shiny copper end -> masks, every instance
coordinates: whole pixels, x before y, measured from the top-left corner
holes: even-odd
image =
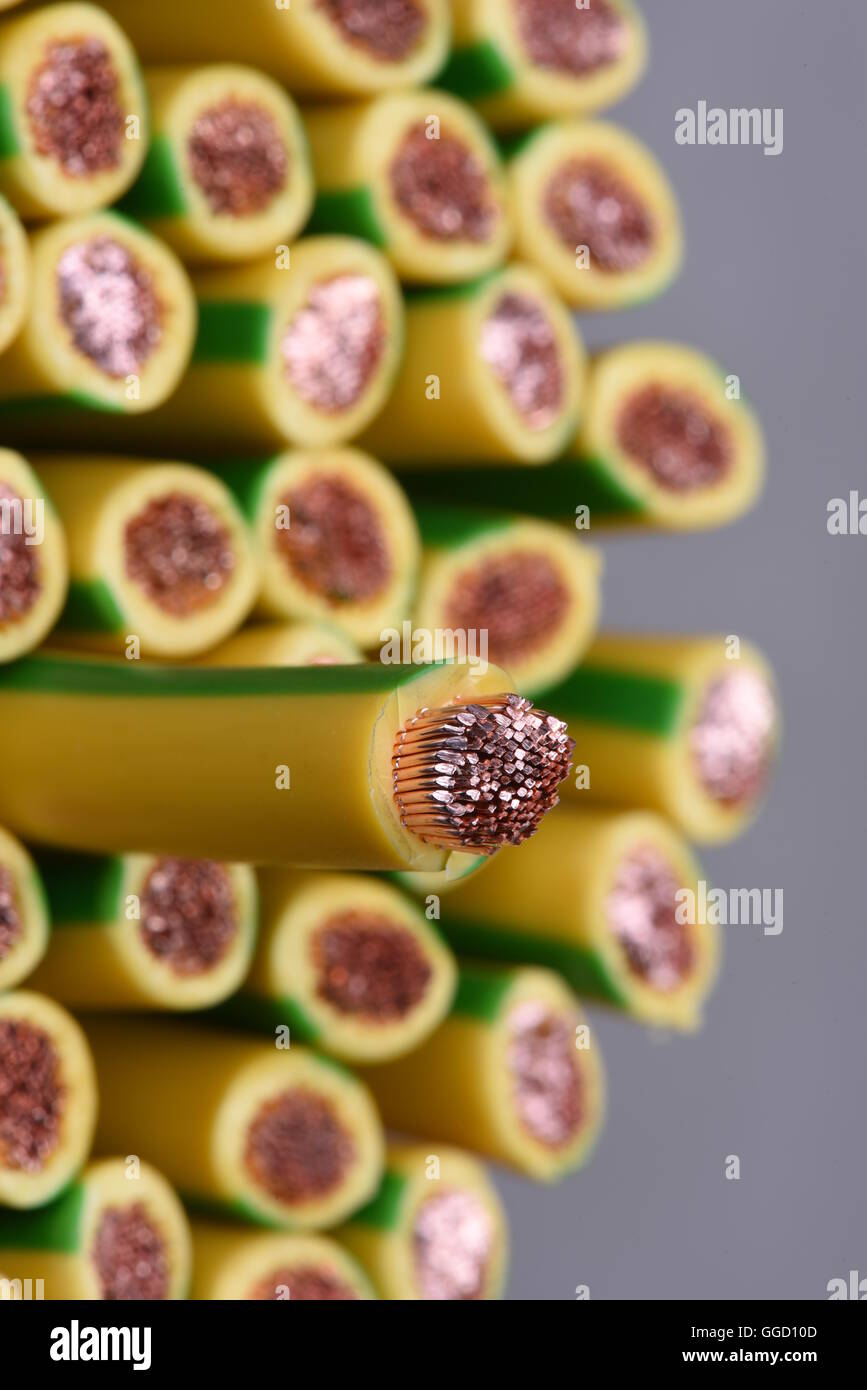
[[[393,795],[404,827],[420,839],[444,849],[490,854],[504,844],[520,844],[535,832],[545,814],[558,802],[557,789],[569,772],[574,744],[563,723],[516,694],[486,696],[477,703],[458,703],[444,708],[420,710],[398,733],[393,750]]]

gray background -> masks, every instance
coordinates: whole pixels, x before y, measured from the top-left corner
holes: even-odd
[[[581,323],[590,345],[643,336],[671,337],[703,347],[740,377],[765,422],[770,451],[770,483],[763,503],[748,519],[727,530],[696,537],[632,537],[606,543],[605,621],[609,626],[735,633],[757,640],[771,656],[782,688],[786,726],[783,764],[771,799],[753,832],[730,847],[702,855],[709,878],[719,886],[783,888],[785,930],[772,938],[746,926],[725,929],[723,974],[700,1036],[654,1040],[644,1028],[594,1010],[610,1076],[608,1126],[590,1166],[553,1191],[497,1175],[513,1223],[512,1299],[561,1300],[588,1283],[592,1298],[824,1298],[828,1280],[856,1268],[867,1278],[867,1205],[864,1062],[865,943],[864,742],[864,584],[867,537],[830,537],[825,529],[827,500],[867,486],[864,441],[865,72],[867,65],[867,8],[858,0],[643,0],[653,39],[651,68],[639,90],[612,113],[658,152],[682,200],[688,241],[686,270],[668,295],[641,310]],[[674,141],[674,111],[704,99],[711,105],[785,108],[785,149],[776,159],[753,147],[678,147]],[[723,1177],[727,1154],[740,1155],[741,1181]]]

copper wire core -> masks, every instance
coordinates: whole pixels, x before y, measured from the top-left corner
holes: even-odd
[[[325,1267],[301,1266],[293,1269],[287,1268],[278,1269],[271,1275],[254,1286],[249,1296],[250,1300],[258,1301],[269,1300],[302,1301],[358,1301],[358,1294],[333,1271]],[[288,1299],[283,1291],[288,1289]]]
[[[412,932],[373,912],[351,910],[334,915],[319,928],[311,939],[313,961],[319,974],[316,994],[342,1014],[357,1016],[373,1024],[393,1023],[406,1017],[424,998],[433,973],[430,963]]]
[[[15,880],[10,870],[4,865],[0,864],[0,964],[8,957],[22,936],[23,926],[17,900]]]
[[[708,795],[722,805],[736,806],[755,801],[764,791],[768,780],[776,737],[777,715],[775,699],[766,680],[756,672],[744,670],[733,672],[711,682],[706,689],[698,716],[690,732],[689,747],[695,773]]]
[[[426,10],[415,0],[316,0],[317,7],[325,13],[348,42],[367,51],[373,58],[388,62],[400,62],[408,58],[419,43],[427,27],[428,21]]]
[[[277,547],[298,582],[336,607],[348,603],[363,603],[380,595],[392,579],[393,566],[382,518],[367,496],[338,473],[314,476],[295,486],[281,498],[281,505],[289,509],[289,526],[275,531]]]
[[[214,969],[225,957],[237,935],[238,923],[235,898],[229,873],[223,865],[211,861],[161,858],[147,876],[140,895],[141,911],[140,934],[148,950],[167,965],[175,975],[185,978],[203,975]]]
[[[235,570],[235,554],[229,532],[210,506],[194,495],[173,492],[152,499],[126,523],[124,530],[125,573],[166,614],[180,618],[189,616],[209,607],[216,601]]]
[[[534,833],[546,813],[558,802],[557,789],[569,771],[574,744],[563,722],[532,706],[530,701],[513,694],[487,696],[476,703],[458,703],[441,709],[422,709],[398,731],[393,750],[393,796],[402,824],[420,839],[446,850],[464,850],[489,855],[503,844],[520,844]]]
[[[635,848],[620,861],[612,889],[607,898],[605,908],[608,925],[623,949],[630,970],[651,987],[663,993],[676,989],[692,972],[695,962],[693,946],[687,926],[678,922],[676,895],[680,886],[672,864],[651,844]]]
[[[41,1029],[25,1021],[8,1017],[0,1019],[0,1165],[6,1169],[34,1174],[40,1173],[59,1145],[62,1120],[67,1096],[61,1081],[59,1056],[53,1040]]]
[[[647,260],[653,248],[655,233],[654,219],[628,182],[612,168],[600,161],[573,159],[560,166],[549,180],[544,192],[544,213],[551,227],[560,240],[571,249],[581,246],[589,247],[591,267],[607,272],[622,273],[639,269]]]
[[[533,65],[576,77],[590,76],[618,61],[625,52],[629,38],[629,29],[623,17],[608,0],[592,0],[587,8],[579,9],[574,0],[512,0],[519,34],[529,60]]]
[[[528,659],[555,638],[570,608],[570,595],[555,565],[541,551],[514,550],[489,555],[474,567],[457,574],[446,607],[446,627],[460,631],[487,631],[488,653],[491,660],[506,667]]]
[[[126,246],[107,236],[98,237],[68,246],[57,263],[56,276],[59,315],[76,349],[108,377],[118,379],[141,371],[162,340],[163,311],[155,290],[153,277]]]
[[[539,303],[529,295],[509,292],[502,296],[481,327],[480,355],[502,384],[525,427],[533,431],[543,431],[555,421],[564,407],[564,375],[559,346],[551,321]]]
[[[44,61],[31,75],[28,87],[26,108],[33,145],[38,154],[55,160],[67,176],[79,178],[117,169],[122,159],[125,114],[120,103],[118,76],[110,50],[100,38],[82,38],[51,41],[46,45]]]
[[[42,591],[38,547],[27,543],[27,536],[23,528],[15,529],[14,519],[23,505],[23,499],[6,484],[0,481],[0,630],[26,617],[37,603]]]
[[[715,485],[727,475],[734,461],[735,450],[730,431],[721,421],[712,415],[705,401],[697,394],[660,384],[651,384],[632,395],[623,406],[616,424],[618,445],[636,462],[646,468],[658,485],[672,492],[690,492]]]
[[[287,1091],[260,1106],[248,1129],[245,1153],[247,1167],[254,1180],[275,1200],[290,1206],[326,1197],[338,1187],[356,1158],[356,1146],[353,1138],[338,1118],[330,1101],[309,1089],[300,1087]]]
[[[100,1216],[91,1252],[91,1259],[98,1276],[103,1301],[155,1301],[168,1299],[170,1288],[170,1265],[165,1241],[142,1201],[125,1206],[106,1207]]]
[[[422,235],[438,241],[468,240],[477,243],[488,242],[499,216],[488,176],[482,163],[465,142],[457,137],[440,133],[439,138],[430,138],[426,124],[421,121],[406,133],[390,166],[389,175],[392,195],[397,205]]]
[[[227,215],[237,218],[258,214],[264,211],[286,184],[289,167],[289,158],[283,138],[272,114],[263,106],[253,101],[230,97],[200,113],[193,125],[188,138],[188,154],[192,175],[214,215]]]
[[[563,1148],[574,1140],[584,1121],[585,1102],[583,1078],[576,1059],[574,1028],[570,1020],[541,1002],[528,1001],[515,1006],[508,1019],[509,1036],[508,1065],[512,1080],[513,1097],[518,1117],[523,1127],[537,1142],[551,1149]]]
[[[281,349],[286,375],[293,389],[304,402],[326,414],[338,414],[351,408],[361,399],[381,364],[387,343],[387,331],[380,288],[370,276],[348,273],[321,281],[311,287],[306,302],[296,313],[283,335]]]
[[[423,1299],[429,1301],[470,1301],[483,1299],[486,1290],[494,1243],[493,1223],[487,1208],[472,1192],[453,1189],[430,1196],[422,1202],[416,1214],[413,1231],[413,1252],[416,1282]]]

